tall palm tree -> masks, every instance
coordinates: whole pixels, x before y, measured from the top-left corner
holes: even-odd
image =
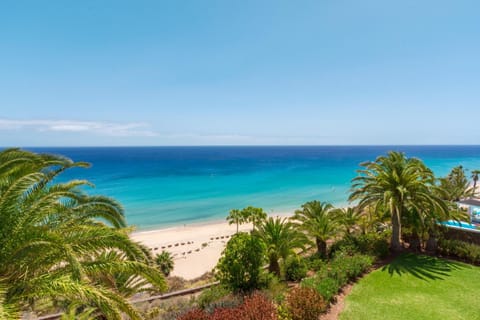
[[[473,184],[472,197],[475,197],[476,192],[477,182],[479,179],[480,170],[472,170],[472,176]]]
[[[363,169],[358,171],[359,175],[353,179],[352,193],[349,198],[350,202],[358,200],[359,207],[372,206],[378,210],[382,209],[387,210],[391,217],[392,230],[391,247],[392,251],[399,251],[402,249],[401,240],[401,221],[402,217],[408,210],[413,209],[417,212],[448,212],[448,207],[445,201],[436,195],[435,179],[432,171],[425,166],[419,159],[413,158],[406,158],[403,153],[390,151],[386,156],[380,156],[373,162],[362,163]]]
[[[234,224],[236,224],[236,233],[238,233],[239,229],[239,225],[246,222],[244,214],[240,210],[236,209],[231,209],[233,210],[230,210],[229,214],[226,219],[228,221],[229,225]]]
[[[280,267],[279,260],[282,259],[285,261],[287,257],[294,253],[296,249],[305,250],[305,245],[308,241],[303,233],[297,231],[293,224],[288,221],[287,218],[274,218],[270,217],[261,223],[255,233],[264,243],[266,247],[266,252],[269,262],[269,271],[280,277]]]
[[[468,180],[465,174],[464,170],[462,166],[458,166],[453,168],[449,174],[445,177],[439,179],[440,183],[440,187],[444,192],[443,199],[450,201],[457,201],[470,195],[471,194]]]
[[[302,205],[302,209],[296,210],[292,220],[297,222],[299,229],[305,231],[310,236],[314,238],[317,248],[317,253],[322,257],[326,257],[327,253],[327,241],[337,235],[339,230],[339,224],[337,211],[335,209],[331,204],[325,202],[315,201],[311,201]]]
[[[267,217],[267,215],[262,208],[259,208],[250,206],[243,209],[242,208],[241,215],[242,215],[245,222],[251,222],[253,226],[253,230],[255,230],[255,227],[262,223]]]
[[[76,180],[60,183],[57,177],[67,169],[77,167],[89,167],[86,163],[76,163],[62,156],[32,153],[18,149],[7,149],[0,153],[0,273],[5,295],[4,305],[14,306],[16,312],[39,301],[65,305],[79,305],[78,309],[95,308],[97,314],[110,319],[122,319],[122,313],[133,319],[141,319],[139,314],[125,299],[133,292],[121,289],[154,287],[162,291],[166,286],[163,276],[154,266],[152,257],[148,250],[131,240],[128,235],[131,229],[127,228],[122,207],[116,200],[101,196],[88,196],[83,189],[91,185],[88,181]]]

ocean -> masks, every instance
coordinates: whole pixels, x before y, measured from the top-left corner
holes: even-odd
[[[77,178],[90,180],[96,186],[86,191],[92,194],[103,194],[119,200],[125,207],[127,222],[137,226],[139,231],[193,223],[225,219],[231,209],[250,206],[262,207],[267,213],[287,213],[299,208],[303,203],[313,200],[327,201],[337,206],[346,206],[352,180],[355,176],[361,162],[373,160],[378,156],[392,150],[405,152],[407,156],[420,158],[439,176],[445,176],[454,166],[461,165],[468,170],[480,169],[480,146],[254,146],[226,147],[104,147],[26,148],[33,151],[66,155],[76,161],[86,161],[93,165],[88,169],[75,168],[63,174],[62,180]]]

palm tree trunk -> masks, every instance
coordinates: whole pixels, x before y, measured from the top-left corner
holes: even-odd
[[[278,259],[275,259],[277,258],[271,256],[270,258],[269,256],[269,272],[273,273],[274,274],[278,277],[280,278],[280,268],[279,264]]]
[[[321,238],[316,238],[317,252],[320,257],[325,258],[327,255],[327,246],[326,242],[320,239]]]
[[[236,233],[240,232],[239,231],[239,223],[237,220],[236,227]]]
[[[410,242],[410,249],[415,251],[417,252],[421,251],[421,242],[419,234],[415,231],[414,231],[412,235],[412,238]]]
[[[436,235],[434,230],[433,229],[430,233],[429,231],[429,237],[426,243],[426,250],[430,252],[436,252],[437,250],[438,243]]]
[[[391,250],[394,252],[398,252],[402,250],[401,241],[401,225],[400,216],[398,208],[393,208],[392,213],[392,227],[391,246]]]

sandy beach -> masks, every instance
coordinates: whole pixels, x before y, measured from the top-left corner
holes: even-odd
[[[236,234],[236,225],[229,225],[228,222],[219,221],[210,223],[193,224],[156,230],[135,232],[131,234],[131,238],[144,244],[151,248],[154,254],[162,252],[162,250],[168,251],[173,255],[175,264],[171,275],[182,277],[186,279],[193,279],[213,269],[217,263],[226,244],[232,235]],[[253,228],[251,224],[244,224],[239,227],[239,231],[249,231]],[[289,216],[289,214],[275,214],[269,216]]]

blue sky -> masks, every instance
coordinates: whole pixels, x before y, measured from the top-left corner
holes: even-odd
[[[480,144],[480,30],[478,1],[344,1],[340,0],[292,1],[175,1],[64,1],[0,1],[0,146],[188,145],[208,145],[305,144],[309,145],[364,144]]]

